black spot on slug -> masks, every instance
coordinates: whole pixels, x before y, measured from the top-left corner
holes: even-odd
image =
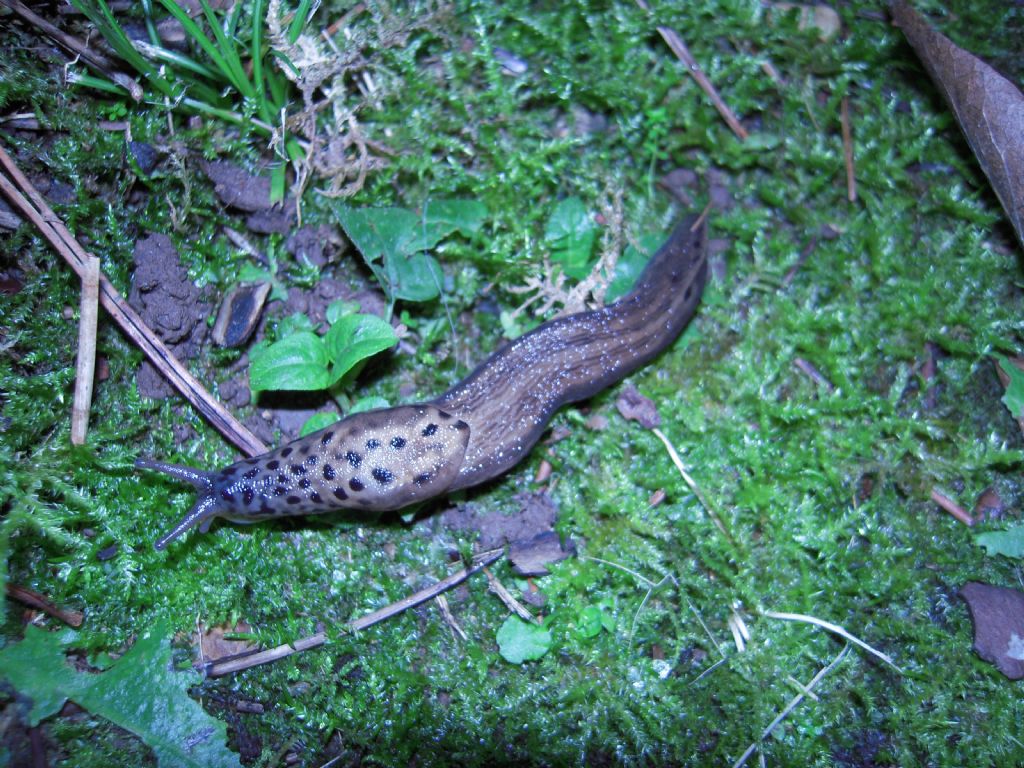
[[[353,451],[350,451],[346,453],[345,457],[353,468],[357,468],[360,466],[362,458],[360,454]]]
[[[439,414],[440,418],[444,420],[448,420],[452,418],[451,414],[448,413],[440,410]]]
[[[221,491],[221,496],[226,502],[232,503],[235,501],[234,497],[232,493],[225,489]]]
[[[311,447],[307,444],[300,446],[299,453],[302,455],[307,455],[309,452],[310,448]]]
[[[371,439],[366,442],[366,448],[369,450],[373,450],[379,448],[381,444],[379,440],[375,439]]]
[[[311,455],[305,460],[305,464],[311,467],[316,465],[320,458],[316,455]]]
[[[404,448],[407,442],[404,437],[398,436],[394,436],[390,442],[391,447],[396,450]]]
[[[377,467],[372,470],[372,475],[380,484],[385,485],[391,483],[394,479],[394,474],[390,471],[381,467]]]
[[[322,497],[316,492],[312,492],[309,497],[311,502],[318,504],[322,503]]]
[[[278,474],[276,477],[276,482],[280,484],[284,484],[288,482],[288,478],[283,474]]]
[[[287,504],[291,505],[295,505],[300,503],[301,501],[300,497],[296,496],[288,496],[286,500]]]
[[[280,462],[277,460],[272,460],[266,463],[266,468],[271,471],[276,470],[280,466]]]
[[[332,465],[328,464],[325,464],[322,471],[324,479],[328,480],[332,480],[336,477],[336,473]]]
[[[352,491],[357,492],[362,491],[365,487],[362,481],[357,478],[352,478],[349,482],[349,486]]]
[[[254,490],[250,487],[244,487],[242,493],[243,501],[247,506],[252,504],[255,496]]]
[[[291,465],[289,468],[292,474],[306,474],[306,469],[301,465],[295,464],[297,465]]]
[[[453,425],[455,429],[459,431],[463,431],[468,430],[469,426],[466,422],[460,420]]]
[[[433,436],[437,432],[438,428],[438,424],[431,423],[422,430],[422,436],[427,437]]]
[[[244,473],[242,477],[246,480],[252,480],[256,478],[260,474],[261,470],[257,467],[251,469]]]
[[[307,478],[303,478],[298,483],[299,487],[303,489],[308,489],[311,485],[311,481]]]
[[[421,486],[429,482],[432,477],[430,473],[424,473],[417,475],[414,479],[414,483],[419,486]]]
[[[273,491],[274,495],[278,497],[282,496],[287,493],[287,488],[280,486],[276,486]]]
[[[282,449],[280,454],[282,458],[286,458],[292,453],[294,449],[289,446]]]
[[[321,444],[325,446],[331,443],[333,439],[334,435],[334,431],[329,431],[324,434],[321,439]]]
[[[345,500],[349,497],[342,487],[338,487],[333,490],[335,497],[339,500]]]

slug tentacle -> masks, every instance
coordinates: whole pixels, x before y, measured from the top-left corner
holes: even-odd
[[[158,550],[197,524],[204,532],[215,516],[241,522],[349,508],[381,511],[392,510],[492,479],[519,461],[538,440],[555,410],[567,403],[582,400],[619,381],[673,344],[697,309],[707,276],[703,226],[690,217],[680,222],[640,275],[631,293],[609,306],[552,320],[499,349],[459,383],[433,401],[356,414],[256,458],[243,460],[215,472],[142,459],[135,466],[160,471],[194,485],[200,497],[185,518],[154,544]]]
[[[169,542],[177,538],[198,523],[202,532],[207,531],[213,519],[222,512],[214,495],[217,473],[175,464],[146,459],[136,459],[135,464],[137,468],[148,469],[162,472],[170,476],[190,483],[199,494],[196,502],[183,519],[168,533],[157,540],[153,546],[158,550],[164,549]]]

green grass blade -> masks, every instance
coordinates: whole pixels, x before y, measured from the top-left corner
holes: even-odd
[[[162,46],[162,42],[157,31],[156,26],[153,20],[152,7],[152,0],[142,0],[143,12],[147,29],[151,44],[157,46]]]
[[[169,63],[178,68],[189,71],[214,81],[218,79],[216,73],[188,56],[157,45],[147,45],[142,49],[144,54],[150,58]]]
[[[79,85],[91,88],[123,97],[128,94],[125,89],[105,79],[95,77],[91,75],[68,70],[67,83],[74,85]]]
[[[254,89],[264,98],[267,88],[264,80],[263,69],[262,36],[264,20],[264,0],[255,0],[252,13],[252,30],[250,50],[252,65]]]
[[[231,74],[231,79],[237,90],[246,98],[254,98],[256,94],[245,72],[239,55],[237,42],[226,34],[216,14],[206,0],[199,0],[208,24],[214,37],[221,58],[226,64]]]
[[[222,74],[223,78],[228,82],[238,91],[242,93],[243,86],[236,80],[236,76],[231,67],[221,54],[217,46],[213,43],[202,29],[175,0],[159,0],[165,9],[181,23],[187,35],[192,38],[213,62]]]
[[[159,74],[158,70],[137,51],[110,10],[105,0],[90,2],[86,0],[72,0],[72,4],[80,11],[96,26],[100,33],[117,54],[122,59],[146,79],[151,86],[165,95],[175,98],[177,90],[173,84]]]
[[[302,32],[310,16],[310,10],[313,5],[313,0],[301,0],[289,27],[288,34],[289,43],[294,44]]]

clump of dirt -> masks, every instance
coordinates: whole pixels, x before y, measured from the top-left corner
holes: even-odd
[[[443,525],[452,530],[475,532],[480,534],[479,545],[482,550],[491,549],[515,542],[528,541],[541,534],[552,531],[558,515],[558,506],[545,492],[524,492],[513,497],[519,509],[514,514],[505,514],[500,511],[493,511],[486,514],[478,514],[476,505],[470,504],[460,505],[442,512],[441,519]]]
[[[189,277],[187,271],[180,263],[178,254],[170,238],[162,234],[153,234],[136,242],[133,257],[135,268],[128,302],[180,360],[190,359],[196,356],[206,336],[207,329],[204,321],[210,311],[210,305],[203,301],[201,293]],[[145,360],[137,374],[138,389],[141,396],[158,399],[170,396],[175,391],[154,366]]]

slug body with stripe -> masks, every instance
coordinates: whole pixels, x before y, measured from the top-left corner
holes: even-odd
[[[215,516],[241,522],[349,508],[384,511],[396,509],[448,492],[482,483],[503,473],[525,456],[542,434],[553,413],[564,404],[589,398],[650,361],[676,339],[696,311],[707,276],[702,226],[693,231],[692,217],[679,223],[668,240],[652,258],[628,295],[605,307],[552,320],[499,349],[459,383],[432,402],[363,412],[255,458],[243,460],[215,472],[146,460],[137,461],[139,467],[158,470],[193,484],[200,495],[187,516],[155,544],[159,550],[196,524],[204,532]]]

